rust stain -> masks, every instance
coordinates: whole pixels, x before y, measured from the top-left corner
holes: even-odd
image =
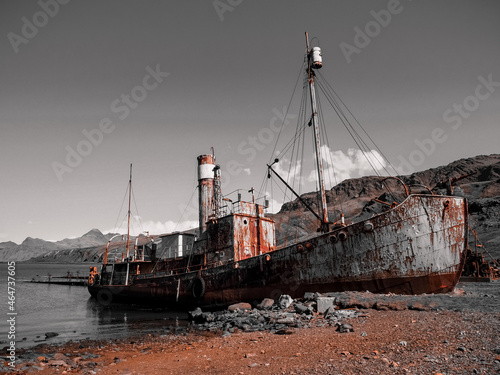
[[[268,297],[278,293],[285,293],[298,298],[305,292],[356,290],[386,293],[390,292],[412,294],[449,292],[456,285],[463,263],[467,240],[466,203],[463,198],[420,195],[412,195],[401,204],[365,221],[340,228],[296,244],[276,248],[274,233],[274,222],[264,216],[262,206],[253,203],[239,202],[237,212],[207,223],[206,236],[196,242],[189,265],[186,257],[162,262],[162,266],[154,270],[147,267],[147,261],[140,265],[140,274],[131,276],[132,284],[126,287],[116,288],[106,285],[108,291],[112,289],[116,298],[131,296],[140,299],[147,295],[161,296],[165,303],[205,305],[222,304]],[[118,284],[124,276],[126,263],[114,265],[113,275],[105,272],[101,278],[110,284]]]

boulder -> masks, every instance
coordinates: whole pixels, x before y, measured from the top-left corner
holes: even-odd
[[[326,312],[329,309],[334,309],[336,299],[334,298],[336,297],[318,297],[316,301],[317,305],[317,312],[322,314]]]
[[[264,310],[271,309],[274,304],[274,299],[266,298],[264,298],[257,306],[258,309],[260,310]]]
[[[190,321],[194,321],[200,317],[203,313],[201,309],[202,308],[197,307],[195,310],[191,311],[188,312],[188,318]]]
[[[345,323],[343,324],[339,324],[337,328],[337,331],[341,333],[350,332],[354,332],[354,329],[352,325]]]
[[[311,309],[310,311],[309,307],[304,304],[300,303],[298,303],[294,305],[295,311],[299,314],[311,314]]]
[[[246,310],[252,310],[252,306],[248,303],[242,302],[240,303],[234,304],[229,306],[228,309],[229,311],[233,312],[237,310],[241,310],[245,311]]]
[[[279,305],[281,309],[285,309],[289,307],[292,304],[293,300],[289,295],[281,295],[279,299]]]
[[[277,320],[278,325],[279,324],[293,325],[297,322],[296,321],[294,317],[284,317],[282,318]]]

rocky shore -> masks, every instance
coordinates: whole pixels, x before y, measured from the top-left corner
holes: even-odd
[[[234,305],[223,311],[210,312],[199,309],[190,312],[190,326],[181,328],[166,327],[155,332],[125,339],[71,342],[61,345],[43,345],[21,352],[15,370],[8,373],[25,374],[35,373],[46,374],[60,373],[93,374],[227,374],[378,374],[382,373],[409,374],[500,374],[500,344],[498,340],[500,328],[500,283],[485,284],[460,284],[454,293],[445,295],[404,296],[357,293],[306,294],[303,299],[293,300],[286,295],[275,301],[266,298],[257,307],[244,303]],[[10,371],[4,362],[3,372]]]

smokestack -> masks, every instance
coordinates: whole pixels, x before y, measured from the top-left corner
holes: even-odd
[[[213,170],[215,166],[215,159],[213,155],[201,155],[197,157],[198,163],[198,177],[199,199],[199,220],[200,236],[206,229],[206,225],[212,210],[212,202],[214,194],[214,174]]]

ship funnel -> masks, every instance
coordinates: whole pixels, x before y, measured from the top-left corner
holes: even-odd
[[[214,194],[214,177],[215,159],[214,155],[201,155],[197,157],[198,163],[198,177],[199,199],[199,220],[200,236],[206,229],[206,224],[211,213]]]

